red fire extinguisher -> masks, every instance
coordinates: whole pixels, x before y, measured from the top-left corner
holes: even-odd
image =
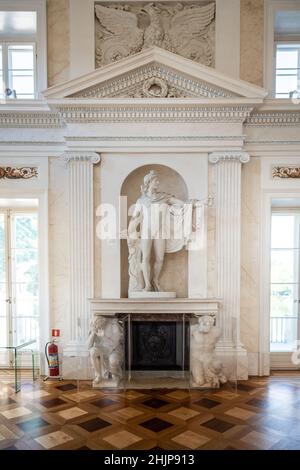
[[[57,340],[55,340],[55,338],[60,336],[60,330],[52,330],[52,340],[46,343],[45,348],[45,354],[48,365],[49,371],[49,375],[44,378],[44,381],[50,378],[61,379],[61,377],[59,371],[59,358]]]
[[[54,340],[51,341],[46,343],[45,348],[45,354],[47,361],[49,369],[49,377],[58,377],[59,375],[59,363],[58,350],[58,346],[56,345]]]

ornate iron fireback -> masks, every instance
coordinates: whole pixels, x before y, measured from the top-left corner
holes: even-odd
[[[182,322],[176,321],[133,321],[131,324],[131,332],[132,344],[130,353],[131,359],[131,366],[133,370],[180,370],[182,367],[183,354],[182,350],[183,346],[183,327]],[[187,332],[188,324],[186,324],[185,331],[186,340],[185,343],[185,350],[186,362],[188,359],[188,347]],[[126,356],[128,356],[128,349]]]
[[[172,340],[172,332],[170,332],[170,328],[166,325],[158,323],[152,323],[152,322],[147,325],[145,325],[141,328],[140,339],[142,343],[142,348],[145,354],[145,359],[153,363],[157,363],[161,359],[168,356]]]

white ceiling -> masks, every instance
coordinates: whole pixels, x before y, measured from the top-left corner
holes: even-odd
[[[36,12],[24,11],[26,12],[18,11],[0,11],[0,37],[21,36],[29,36],[31,37],[36,35]]]
[[[275,18],[275,35],[300,35],[300,10],[293,11],[277,11]]]

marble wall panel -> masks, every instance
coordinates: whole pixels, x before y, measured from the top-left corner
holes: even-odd
[[[57,328],[61,329],[62,339],[67,338],[67,320],[69,305],[69,251],[68,228],[68,216],[69,212],[68,205],[68,171],[65,162],[56,158],[51,158],[49,161],[49,273],[50,295],[50,328]]]
[[[69,23],[69,0],[47,0],[47,29],[48,39],[47,43],[48,63],[48,86],[52,86],[63,82],[69,79],[70,54]]]
[[[244,80],[259,86],[263,86],[263,65],[264,43],[264,0],[241,0],[240,35],[240,78]]]
[[[245,164],[242,169],[242,227],[241,250],[241,340],[248,352],[257,352],[259,347],[259,323],[260,301],[260,196],[260,159],[252,157],[249,163]]]
[[[208,254],[207,267],[207,287],[208,297],[216,297],[216,239],[215,241],[216,234],[216,210],[213,204],[213,207],[209,207],[207,213],[207,224],[208,228],[207,239]],[[209,165],[208,170],[208,176],[209,180],[208,185],[208,194],[213,197],[215,193],[214,168],[212,165]]]

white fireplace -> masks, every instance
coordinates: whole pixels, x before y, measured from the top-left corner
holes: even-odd
[[[66,351],[72,351],[77,343],[87,338],[91,316],[89,298],[92,302],[116,301],[127,302],[128,269],[125,240],[98,239],[97,230],[104,215],[102,211],[105,204],[115,207],[117,231],[125,228],[128,220],[119,220],[121,195],[132,201],[136,198],[136,191],[146,170],[155,169],[163,174],[167,192],[174,192],[186,199],[197,199],[207,204],[203,221],[203,244],[198,251],[177,253],[167,257],[162,279],[163,290],[174,290],[181,305],[195,300],[206,303],[209,298],[219,299],[217,325],[222,331],[216,350],[225,355],[235,348],[232,337],[237,338],[239,378],[248,378],[247,353],[239,339],[240,295],[241,177],[242,165],[246,164],[250,157],[244,150],[243,125],[253,110],[263,102],[266,92],[260,88],[228,77],[210,68],[161,49],[154,47],[103,67],[87,75],[49,89],[44,93],[49,105],[54,107],[66,124],[64,136],[66,142],[64,156],[69,174],[70,236],[69,255],[73,265],[70,274],[70,308],[68,312],[68,336],[66,340]],[[159,86],[178,90],[178,96],[132,98],[132,89],[148,81],[153,74],[159,76]]]

